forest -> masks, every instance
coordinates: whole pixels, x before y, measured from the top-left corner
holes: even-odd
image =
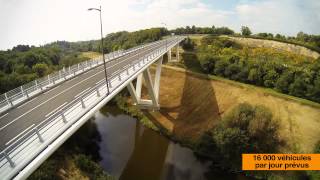
[[[265,39],[294,44],[301,46],[303,46],[309,49],[316,51],[320,53],[320,35],[312,35],[299,31],[296,36],[286,36],[278,33],[276,34],[268,33],[264,32],[255,34],[253,34],[249,27],[245,26],[241,26],[240,33],[236,33],[232,30],[227,27],[214,27],[216,26],[208,27],[197,27],[193,25],[192,27],[188,26],[180,28],[177,28],[170,31],[176,34],[201,34],[222,35],[226,35],[240,37],[238,36],[260,39]]]
[[[103,49],[105,53],[121,49],[127,49],[142,44],[158,40],[167,35],[172,33],[177,34],[210,34],[211,36],[203,39],[203,46],[199,47],[200,58],[203,66],[206,72],[230,78],[231,79],[266,87],[274,88],[284,93],[320,102],[320,80],[318,72],[319,70],[319,61],[311,60],[305,57],[301,57],[290,54],[278,53],[265,49],[249,49],[222,38],[216,38],[216,36],[223,35],[227,35],[270,39],[298,44],[313,50],[320,49],[320,35],[310,35],[300,32],[294,37],[286,36],[278,34],[274,35],[271,33],[259,33],[253,35],[249,27],[243,26],[240,33],[236,33],[227,27],[205,27],[188,26],[177,28],[170,31],[163,27],[147,29],[131,32],[123,31],[107,34],[104,39]],[[18,45],[6,51],[0,51],[0,93],[3,93],[28,82],[51,73],[56,70],[87,60],[89,58],[82,56],[82,52],[101,52],[101,47],[100,40],[74,42],[60,41],[53,42],[39,47],[24,45]],[[188,42],[183,45],[188,47]]]
[[[90,51],[101,52],[100,40],[91,40],[93,41],[72,42],[62,41],[58,41],[38,47],[26,45],[18,45],[9,50],[4,51],[0,51],[0,93],[3,93],[33,80],[51,73],[56,70],[60,69],[65,66],[66,67],[90,59],[82,56],[80,53]],[[115,33],[108,34],[104,39],[104,52],[106,53],[121,49],[127,49],[143,43],[146,43],[158,40],[169,32],[163,28],[153,28],[132,32],[128,32],[124,31]]]
[[[249,48],[236,43],[225,37],[207,36],[201,40],[201,45],[195,47],[196,54],[205,73],[211,74],[242,82],[264,87],[274,89],[282,93],[311,100],[316,102],[320,102],[320,59],[315,59],[287,52],[279,51],[269,48]],[[193,49],[195,45],[190,39],[185,42],[184,48]]]

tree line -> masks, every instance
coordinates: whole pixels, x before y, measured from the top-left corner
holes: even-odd
[[[198,57],[203,70],[207,73],[228,78],[233,80],[265,87],[274,89],[282,93],[311,100],[316,102],[320,102],[320,57],[316,60],[311,58],[294,55],[286,52],[279,52],[275,50],[264,48],[258,48],[250,49],[225,38],[211,36],[207,36],[201,41],[202,45],[196,48]]]
[[[101,52],[101,47],[100,40],[93,40],[89,41],[81,41],[77,42],[57,41],[38,47],[26,45],[18,45],[6,51],[0,51],[0,93],[3,93],[29,82],[37,78],[42,77],[64,67],[70,66],[89,59],[87,57],[83,57],[81,53],[89,51]],[[115,33],[108,34],[104,39],[104,52],[106,53],[121,49],[127,49],[141,44],[159,40],[163,36],[170,33],[164,28],[153,28],[132,32],[128,32],[124,31]]]
[[[277,33],[277,34],[262,32],[255,34],[252,33],[251,29],[247,26],[242,26],[240,30],[240,33],[236,33],[231,29],[227,27],[215,27],[214,25],[211,27],[196,27],[195,25],[191,26],[189,26],[177,28],[169,31],[172,33],[179,34],[177,35],[184,34],[200,34],[221,35],[225,35],[238,36],[255,38],[260,39],[265,39],[294,44],[301,46],[303,46],[309,49],[316,51],[320,53],[320,35],[311,35],[303,32],[299,32],[296,36],[287,36]]]

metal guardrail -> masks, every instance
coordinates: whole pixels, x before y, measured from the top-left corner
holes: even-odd
[[[62,69],[57,72],[55,72],[44,77],[39,79],[37,79],[28,83],[11,90],[5,93],[0,95],[0,114],[5,112],[12,108],[17,106],[26,101],[32,97],[37,95],[53,87],[57,84],[61,83],[75,76],[102,64],[103,62],[101,57],[76,64]],[[106,61],[110,61],[117,58],[141,49],[147,45],[142,45],[126,50],[121,50],[107,54],[106,55]],[[153,42],[148,45],[154,44]],[[157,43],[159,42],[154,42]]]
[[[101,80],[96,86],[92,88],[66,105],[57,110],[46,119],[37,125],[33,124],[17,136],[16,139],[0,153],[0,177],[7,179],[13,178],[22,169],[63,133],[75,123],[91,109],[108,96],[106,82]],[[114,91],[131,77],[136,76],[141,69],[151,64],[173,47],[184,39],[184,37],[176,37],[170,39],[170,41],[163,40],[152,44],[158,44],[157,49],[152,51],[145,55],[130,61],[126,61],[127,66],[120,67],[120,71],[111,74],[108,82],[110,86],[110,94]],[[121,64],[117,59],[112,59],[106,62],[108,66],[113,63],[113,66],[117,62]],[[107,94],[104,97],[103,94]]]

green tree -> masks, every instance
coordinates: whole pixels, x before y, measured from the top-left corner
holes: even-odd
[[[264,80],[264,86],[271,88],[273,88],[275,85],[279,77],[278,73],[274,70],[272,69],[270,70],[269,70],[263,78]]]
[[[263,85],[263,75],[260,69],[258,68],[251,68],[249,71],[248,77],[248,81],[253,84],[259,85]]]
[[[221,61],[217,61],[215,65],[214,72],[214,74],[222,76],[224,76],[225,69],[227,68],[229,64],[228,62],[224,60],[219,60]]]
[[[48,67],[47,65],[42,63],[37,63],[39,64],[35,64],[32,68],[32,69],[39,77],[43,77],[47,73],[49,68]]]
[[[241,32],[243,36],[250,36],[252,33],[250,29],[248,28],[250,27],[244,26],[241,27]]]
[[[254,106],[247,103],[242,103],[233,108],[228,114],[224,116],[221,122],[217,126],[206,133],[202,137],[200,142],[197,146],[197,152],[205,153],[211,157],[218,159],[222,162],[224,166],[232,169],[237,170],[241,168],[241,153],[277,153],[282,141],[278,137],[279,131],[279,126],[278,121],[274,119],[273,115],[269,109],[263,106]]]
[[[194,49],[195,44],[189,37],[183,41],[182,44],[182,48],[185,50],[189,50],[189,51]]]
[[[280,75],[279,79],[277,80],[275,84],[275,88],[281,92],[286,93],[290,92],[289,91],[289,86],[293,81],[294,77],[294,73],[292,71],[288,70],[289,71],[286,71]]]

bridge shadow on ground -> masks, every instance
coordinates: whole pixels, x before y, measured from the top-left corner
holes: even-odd
[[[160,111],[156,112],[148,111],[144,111],[144,114],[155,123],[159,124],[167,129],[178,138],[195,140],[199,138],[203,132],[207,130],[219,122],[221,111],[220,113],[215,92],[211,82],[206,75],[191,73],[187,71],[183,72],[179,72],[168,68],[163,68],[162,71],[159,100],[160,98]],[[194,53],[182,53],[182,61],[187,70],[201,71],[202,69],[197,57]]]

